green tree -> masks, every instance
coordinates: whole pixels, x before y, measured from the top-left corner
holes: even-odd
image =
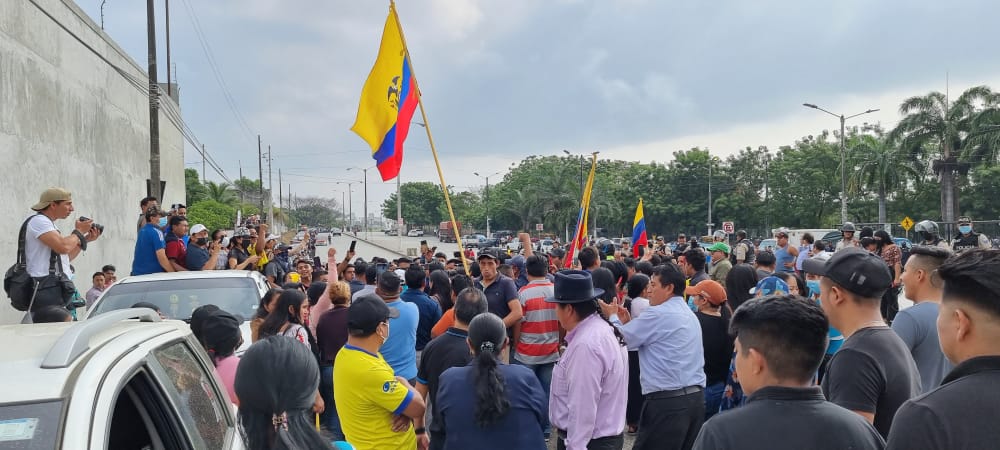
[[[863,189],[868,189],[876,192],[878,204],[878,223],[887,224],[887,197],[892,193],[896,193],[905,188],[908,181],[918,176],[920,172],[919,161],[911,156],[901,152],[893,143],[883,136],[865,134],[854,136],[851,140],[849,152],[850,164],[853,168],[853,173],[850,179],[849,189],[852,194],[857,194]]]
[[[940,181],[941,219],[945,222],[953,222],[959,211],[957,178],[968,173],[972,163],[979,163],[968,159],[970,148],[976,148],[968,139],[970,134],[979,133],[986,124],[977,121],[981,105],[995,105],[1000,102],[1000,97],[987,86],[979,86],[968,89],[951,103],[946,95],[939,92],[932,92],[924,96],[916,96],[905,100],[900,106],[899,111],[904,117],[888,137],[893,140],[899,139],[903,151],[922,157],[932,157],[931,168]],[[980,145],[1000,129],[977,135],[975,143]]]
[[[226,205],[234,205],[238,202],[238,198],[235,192],[229,183],[225,182],[217,183],[208,180],[204,186],[207,198]]]
[[[200,182],[198,172],[194,169],[186,168],[184,172],[185,177],[186,203],[187,205],[191,205],[207,198],[205,186]]]
[[[407,182],[400,186],[401,194],[403,199],[402,206],[402,214],[405,221],[414,226],[438,225],[446,216],[441,214],[441,206],[444,201],[443,193],[439,185],[431,182]],[[382,204],[382,212],[384,217],[392,219],[396,218],[397,209],[396,205],[397,199],[396,193],[392,193]]]
[[[189,224],[193,225],[199,223],[205,225],[209,230],[222,229],[231,229],[235,223],[236,215],[236,209],[232,206],[220,203],[213,200],[203,200],[188,206],[188,216]]]
[[[782,147],[769,164],[770,209],[775,220],[770,226],[774,227],[783,226],[804,228],[831,227],[839,222],[837,201],[840,192],[839,163],[839,145],[828,141],[829,134],[825,132],[816,137],[810,136],[804,138],[791,147]]]

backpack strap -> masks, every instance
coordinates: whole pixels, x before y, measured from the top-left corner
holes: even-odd
[[[26,219],[22,225],[19,232],[18,242],[17,259],[16,263],[17,267],[22,268],[26,267],[26,257],[25,253],[26,235],[26,231],[28,224],[35,216],[33,215]],[[39,213],[35,215],[42,215]]]

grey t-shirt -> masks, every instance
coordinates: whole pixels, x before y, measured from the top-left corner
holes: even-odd
[[[944,355],[940,347],[936,324],[939,308],[939,304],[932,302],[923,302],[898,312],[892,324],[892,328],[908,347],[918,368],[922,383],[922,393],[928,392],[938,387],[945,376],[952,370],[953,366]]]

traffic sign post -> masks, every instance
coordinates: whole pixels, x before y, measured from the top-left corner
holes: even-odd
[[[900,223],[900,224],[904,229],[905,231],[909,232],[912,227],[913,227],[914,223],[912,219],[910,217],[906,216]]]
[[[913,227],[914,223],[912,219],[908,216],[905,216],[903,220],[899,223],[903,228],[905,230],[907,239],[909,239],[909,232],[912,227]]]
[[[537,223],[535,228],[536,230],[536,231],[540,232],[544,230],[543,223]]]
[[[723,231],[728,234],[734,234],[735,231],[734,222],[723,222],[722,227]]]

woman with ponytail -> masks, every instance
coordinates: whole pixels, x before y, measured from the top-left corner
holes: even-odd
[[[320,435],[315,428],[312,409],[316,391],[319,384],[319,372],[316,360],[308,348],[290,339],[280,336],[270,336],[263,338],[251,346],[242,358],[235,379],[235,390],[241,402],[238,414],[240,429],[246,448],[252,450],[298,450],[331,449],[330,440]]]
[[[524,366],[503,364],[498,357],[509,342],[502,319],[493,314],[480,314],[470,322],[467,340],[474,357],[469,366],[449,368],[441,376],[436,401],[443,422],[446,439],[443,449],[546,449],[543,429],[547,415],[547,399],[540,383],[532,371]]]

